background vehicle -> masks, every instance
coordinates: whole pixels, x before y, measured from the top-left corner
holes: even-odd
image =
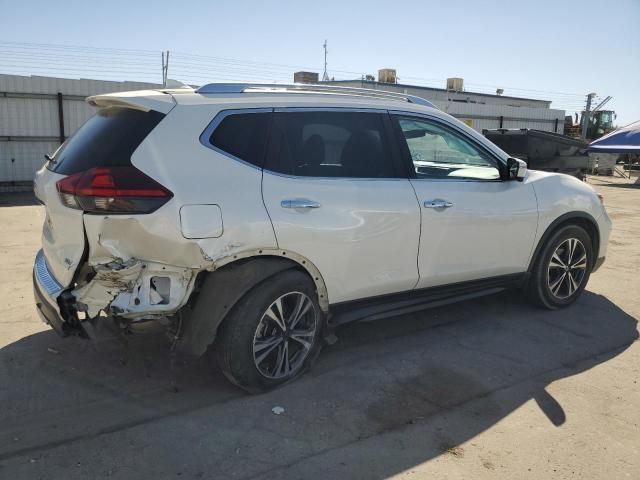
[[[611,132],[615,129],[614,122],[616,115],[615,111],[607,110],[597,110],[590,112],[589,118],[589,124],[587,125],[586,138],[588,142],[595,140]],[[582,126],[586,112],[582,111],[579,122],[574,123],[571,115],[565,116],[565,135],[575,138],[581,138],[582,130]]]
[[[497,129],[495,130],[484,130],[483,134],[491,141],[497,145],[510,155],[525,160],[529,169],[533,169],[567,174],[583,179],[589,168],[590,160],[588,152],[588,144],[580,139],[558,134],[532,129]]]
[[[178,350],[200,356],[213,344],[223,371],[236,384],[252,392],[267,390],[295,378],[310,365],[319,352],[327,328],[352,320],[380,318],[516,286],[525,288],[532,300],[550,309],[573,304],[585,287],[590,273],[605,259],[610,223],[600,199],[590,186],[566,176],[531,171],[473,130],[416,97],[347,88],[213,84],[201,88],[121,93],[89,98],[99,112],[56,152],[36,176],[35,191],[46,207],[42,250],[35,259],[34,280],[37,307],[46,321],[61,334],[91,335],[95,325],[106,320],[101,311],[122,324],[150,319],[169,319]]]
[[[572,175],[580,179],[584,179],[587,173],[609,175],[613,173],[618,156],[617,154],[595,154],[589,152],[589,143],[614,130],[613,122],[616,116],[615,112],[601,109],[612,97],[608,97],[589,113],[589,115],[584,138],[582,126],[586,119],[586,111],[582,112],[579,121],[577,112],[575,125],[571,115],[565,116],[564,135],[533,129],[487,129],[482,131],[484,135],[511,155],[526,161],[529,168]]]

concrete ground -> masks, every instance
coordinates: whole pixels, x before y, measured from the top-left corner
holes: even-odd
[[[314,369],[294,384],[262,396],[248,396],[231,386],[206,360],[179,367],[179,393],[172,392],[167,340],[155,333],[133,334],[126,364],[121,347],[113,341],[96,346],[78,339],[60,339],[37,319],[31,293],[31,269],[43,216],[42,208],[31,204],[28,197],[0,206],[0,294],[5,313],[0,322],[0,479],[99,478],[346,478],[533,479],[552,478],[603,479],[640,478],[640,350],[636,320],[640,317],[640,190],[617,178],[591,179],[603,195],[614,224],[607,262],[591,279],[586,294],[569,310],[550,312],[531,307],[513,291],[385,321],[351,325],[338,330],[339,343],[325,349]],[[275,405],[286,409],[280,416],[271,412]]]

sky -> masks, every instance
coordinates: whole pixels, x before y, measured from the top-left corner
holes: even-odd
[[[606,107],[617,111],[617,125],[624,125],[640,119],[640,0],[616,0],[607,2],[592,0],[485,1],[371,0],[364,2],[342,0],[265,2],[238,0],[231,2],[203,1],[173,2],[120,1],[32,0],[28,2],[1,0],[2,24],[0,31],[0,73],[13,73],[127,80],[161,81],[160,51],[170,50],[169,77],[193,82],[220,81],[292,81],[293,70],[305,68],[323,73],[323,41],[328,40],[328,74],[336,79],[359,78],[365,73],[375,74],[379,68],[396,68],[400,82],[444,87],[446,77],[463,77],[467,91],[493,92],[500,86],[506,95],[550,99],[553,108],[580,111],[587,93],[596,92],[599,98],[614,97]]]

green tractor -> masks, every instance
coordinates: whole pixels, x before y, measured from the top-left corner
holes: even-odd
[[[597,139],[614,130],[615,128],[613,123],[616,117],[616,112],[608,110],[599,110],[590,113],[586,134],[586,141],[590,142]],[[573,117],[569,115],[565,117],[565,127],[564,131],[565,135],[575,138],[581,138],[582,130],[582,125],[584,118],[585,112],[581,113],[580,122],[577,118],[578,114],[576,114],[576,120],[574,124]]]
[[[587,129],[587,136],[588,141],[593,141],[609,133],[615,129],[613,123],[616,117],[615,111],[599,110],[590,114],[590,119]]]

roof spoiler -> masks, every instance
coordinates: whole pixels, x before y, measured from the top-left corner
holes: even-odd
[[[176,102],[171,94],[152,90],[141,90],[143,91],[120,92],[96,95],[87,97],[86,100],[89,105],[99,108],[117,107],[134,109],[146,112],[153,110],[166,114],[175,106]]]

